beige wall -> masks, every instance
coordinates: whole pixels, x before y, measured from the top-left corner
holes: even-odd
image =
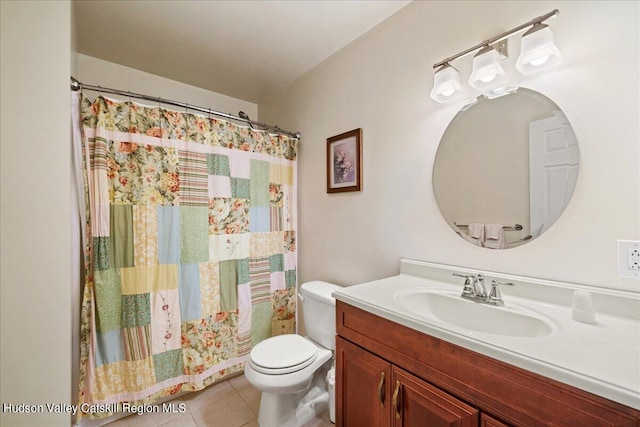
[[[75,20],[75,11],[74,7],[70,7],[70,26],[71,24],[70,32],[71,30],[70,44],[71,66],[70,64],[71,72],[71,76],[76,76],[78,72],[78,47],[77,30],[77,26]]]
[[[0,5],[1,79],[1,158],[0,181],[1,296],[0,391],[2,403],[23,404],[69,403],[71,391],[71,322],[70,279],[71,275],[69,110],[70,38],[70,2],[33,1],[25,2],[1,1]],[[12,414],[1,410],[0,424],[5,426],[69,425],[69,414],[43,414]]]
[[[86,84],[95,85],[133,92],[187,103],[197,106],[235,115],[240,111],[247,113],[251,119],[257,120],[257,114],[258,108],[257,104],[220,94],[134,69],[88,56],[78,54],[78,73],[76,78]],[[121,100],[122,96],[112,95],[106,95]],[[149,106],[150,102],[144,101],[135,101]],[[95,91],[86,93],[91,96],[96,96]]]
[[[401,257],[636,291],[640,289],[637,280],[617,277],[617,239],[640,239],[639,55],[639,2],[556,1],[470,2],[419,2],[415,1],[286,88],[283,92],[260,104],[260,120],[299,130],[303,133],[299,158],[299,271],[301,281],[322,279],[348,285],[397,274]],[[580,170],[573,198],[558,222],[542,236],[529,244],[499,252],[476,247],[460,239],[443,220],[432,190],[432,165],[440,138],[460,105],[440,105],[429,98],[433,82],[432,64],[557,7],[561,14],[550,23],[564,57],[563,65],[538,76],[522,76],[513,68],[519,51],[519,35],[510,38],[510,58],[504,65],[514,83],[544,93],[564,110],[576,133],[580,148]],[[364,189],[361,193],[326,194],[326,138],[359,127],[363,129]],[[470,57],[454,62],[464,79],[469,78]]]

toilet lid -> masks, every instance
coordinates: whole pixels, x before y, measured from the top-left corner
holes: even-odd
[[[256,345],[251,351],[250,358],[250,362],[253,368],[260,372],[270,374],[282,374],[294,372],[303,368],[311,364],[315,360],[317,353],[317,347],[313,343],[298,335],[292,334],[286,334],[273,337],[263,341]]]

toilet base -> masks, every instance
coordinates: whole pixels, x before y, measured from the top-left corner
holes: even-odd
[[[329,360],[317,371],[305,389],[299,393],[285,394],[266,392],[262,391],[258,420],[259,427],[298,427],[310,421],[320,413],[327,409],[329,405],[329,394],[327,391],[325,378],[328,370],[332,367],[333,361]]]
[[[298,427],[310,421],[318,414],[327,409],[329,402],[329,393],[314,386],[301,401],[297,405],[293,395],[285,395],[262,392],[261,398],[260,409],[258,419],[258,423],[260,427]]]
[[[298,427],[296,412],[296,404],[295,406],[293,395],[286,395],[263,392],[261,398],[258,420],[259,427]]]
[[[296,414],[297,424],[301,426],[307,423],[316,417],[320,413],[321,413],[327,409],[329,405],[329,392],[316,386],[310,390],[298,404],[296,408]]]

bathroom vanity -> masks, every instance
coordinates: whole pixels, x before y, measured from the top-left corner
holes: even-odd
[[[636,294],[408,260],[402,260],[400,275],[335,291],[337,317],[336,360],[336,425],[348,427],[368,426],[586,426],[619,426],[640,427],[640,301]],[[515,284],[502,289],[505,307],[488,306],[460,298],[464,281],[452,273],[468,275],[484,273],[487,279]],[[571,307],[573,291],[587,289],[593,295],[597,324],[586,324],[572,320]]]

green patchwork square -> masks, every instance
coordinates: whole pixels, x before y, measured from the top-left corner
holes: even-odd
[[[111,244],[109,237],[93,237],[93,243],[94,265],[95,270],[106,270],[110,268],[110,264],[109,260],[110,258],[109,253]]]
[[[215,154],[208,154],[207,159],[208,170],[208,174],[211,175],[230,176],[229,157],[225,155]]]
[[[156,383],[167,379],[177,377],[183,375],[183,357],[181,349],[176,349],[153,355],[153,359]]]
[[[284,255],[282,254],[274,254],[269,257],[270,267],[270,271],[273,272],[279,272],[284,271]]]
[[[250,278],[249,275],[249,258],[244,258],[246,259],[241,259],[237,260],[238,284],[244,284],[249,283]]]
[[[133,209],[132,205],[110,205],[110,263],[112,268],[119,268],[134,267],[133,229]]]
[[[238,264],[236,260],[219,261],[220,289],[220,308],[221,312],[232,311],[236,310],[238,307],[238,297],[237,293],[238,277]]]
[[[234,198],[239,198],[248,199],[251,197],[250,190],[250,180],[245,178],[239,178],[231,177],[231,196]]]
[[[94,287],[95,291],[96,311],[96,327],[99,332],[104,332],[115,329],[121,328],[120,318],[122,299],[120,277],[119,271],[114,269],[96,270],[94,274],[95,282]]]
[[[149,325],[151,322],[150,297],[149,292],[144,294],[124,295],[122,297],[122,325],[125,327],[132,327]]]
[[[250,198],[252,207],[258,207],[263,206],[268,207],[270,203],[269,182],[269,163],[264,161],[256,160],[251,160],[250,167]]]
[[[285,279],[286,287],[288,288],[295,287],[296,285],[296,269],[292,270],[285,271]]]
[[[209,234],[209,207],[181,206],[180,211],[181,252],[180,257],[181,262],[187,264],[196,264],[209,261],[209,242],[208,238]]]
[[[254,346],[265,339],[271,337],[272,333],[272,305],[271,301],[264,302],[252,305],[252,313],[251,317],[252,321],[251,339]]]

